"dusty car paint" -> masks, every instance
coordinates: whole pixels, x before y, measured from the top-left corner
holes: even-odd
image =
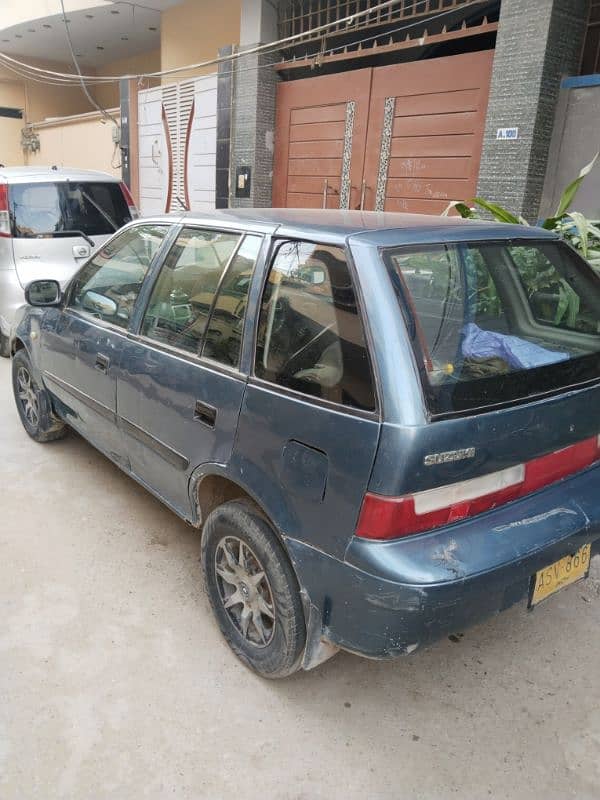
[[[195,526],[203,523],[199,495],[207,478],[226,477],[258,503],[282,538],[297,575],[305,603],[308,633],[304,667],[311,667],[338,646],[376,659],[402,655],[526,599],[534,572],[591,541],[595,554],[600,548],[600,470],[597,466],[495,510],[425,534],[387,542],[360,540],[354,534],[365,491],[396,496],[483,475],[519,461],[553,451],[598,433],[597,384],[500,409],[432,422],[426,407],[407,330],[378,250],[387,244],[553,237],[532,229],[485,223],[477,224],[404,215],[272,211],[155,219],[172,227],[147,275],[125,331],[61,308],[22,310],[12,347],[26,347],[40,379],[53,395],[57,412],[112,460]],[[261,380],[252,374],[258,308],[267,273],[272,238],[305,240],[345,247],[364,319],[377,391],[377,408],[372,412],[337,406]],[[244,326],[240,369],[233,369],[151,342],[139,334],[142,315],[167,251],[184,222],[202,227],[258,233],[265,238],[253,274]],[[466,451],[469,457],[425,462],[428,455]],[[108,375],[94,367],[99,351],[110,359]]]

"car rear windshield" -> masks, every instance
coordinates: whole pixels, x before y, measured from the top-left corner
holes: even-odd
[[[388,249],[384,254],[413,341],[429,407],[432,413],[444,415],[514,402],[591,381],[600,378],[600,279],[589,265],[565,244],[555,241],[512,240],[486,243],[474,242]]]
[[[12,233],[15,238],[25,238],[66,234],[80,230],[87,235],[100,235],[111,234],[131,219],[128,207],[118,182],[69,182],[17,183],[9,187],[9,198]]]

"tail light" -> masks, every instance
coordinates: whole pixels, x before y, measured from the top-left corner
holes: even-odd
[[[0,183],[0,237],[5,237],[3,238],[11,237],[11,228],[8,201],[8,186],[4,183]]]
[[[136,219],[139,217],[139,213],[129,189],[125,183],[121,181],[120,187],[126,203],[128,207],[131,219]]]
[[[600,436],[595,436],[563,449],[515,466],[483,476],[397,498],[367,493],[364,498],[355,536],[368,539],[390,540],[431,530],[468,517],[472,517],[529,494],[590,466],[600,459]]]

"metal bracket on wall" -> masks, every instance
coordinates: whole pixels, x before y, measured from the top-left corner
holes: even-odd
[[[22,129],[21,134],[21,146],[23,151],[27,153],[36,153],[40,151],[41,145],[39,135],[34,131],[32,127],[29,126]]]

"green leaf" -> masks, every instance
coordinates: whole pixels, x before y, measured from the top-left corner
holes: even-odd
[[[543,222],[542,227],[547,230],[555,230],[560,222],[560,218],[554,216],[548,218]]]
[[[554,321],[554,325],[559,325],[565,314],[569,305],[569,299],[566,291],[565,290],[564,283],[561,279],[561,283],[559,285],[559,297],[556,309]]]
[[[461,201],[452,201],[444,210],[440,216],[448,216],[452,210],[456,210],[462,218],[476,218],[476,214],[474,210],[469,207],[465,202]]]
[[[591,162],[583,167],[576,179],[566,187],[560,199],[557,209],[555,213],[555,217],[560,217],[564,215],[570,207],[577,192],[583,180],[592,170],[600,154],[597,152]]]
[[[519,218],[506,209],[496,204],[483,199],[483,198],[476,197],[473,201],[475,204],[483,208],[490,213],[497,221],[514,224],[520,224]]]
[[[568,327],[575,328],[577,318],[580,306],[580,297],[567,282],[561,279],[561,283],[563,286],[567,300],[567,308],[566,323]]]
[[[579,212],[571,212],[564,215],[571,220],[577,231],[577,236],[573,238],[575,244],[576,237],[579,241],[577,243],[577,247],[581,252],[585,259],[588,257],[588,247],[589,223],[585,216]]]

